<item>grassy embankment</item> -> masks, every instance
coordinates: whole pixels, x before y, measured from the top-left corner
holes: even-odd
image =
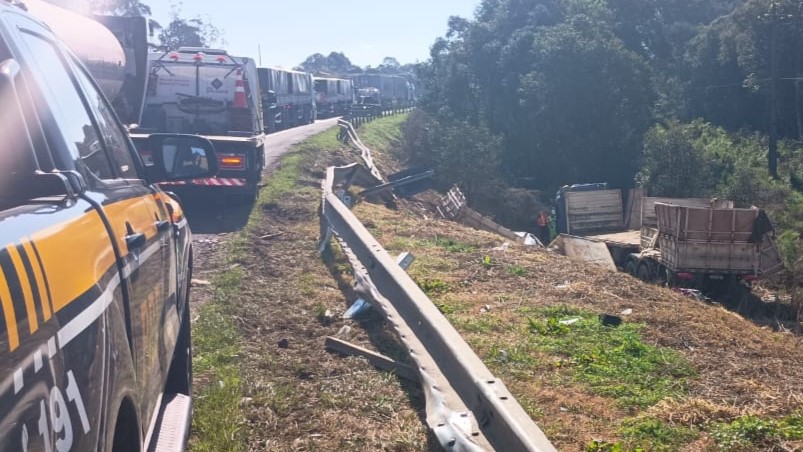
[[[213,280],[215,298],[201,307],[195,327],[196,398],[191,450],[199,451],[256,450],[426,450],[434,447],[421,418],[421,399],[416,387],[399,381],[394,375],[377,371],[363,359],[341,357],[324,350],[324,336],[334,335],[366,347],[383,349],[381,344],[393,345],[378,316],[365,323],[341,320],[339,316],[352,300],[347,292],[348,266],[336,258],[324,262],[316,251],[319,225],[320,181],[327,165],[352,163],[357,155],[337,141],[335,129],[310,138],[293,149],[266,183],[246,225],[227,246],[227,256]]]
[[[495,373],[502,378],[520,402],[560,449],[619,450],[792,450],[803,446],[803,380],[801,338],[762,328],[719,307],[692,301],[660,287],[645,284],[623,273],[614,273],[538,250],[527,250],[513,245],[508,250],[494,250],[504,239],[434,218],[433,210],[424,210],[418,202],[400,202],[397,211],[366,203],[359,204],[354,211],[391,254],[410,250],[417,258],[408,272]],[[373,129],[361,133],[364,142],[375,151],[374,158],[386,173],[397,169],[390,152],[399,136],[399,121],[371,123]],[[624,321],[619,327],[602,326],[598,314],[618,314]]]
[[[244,429],[245,418],[241,410],[243,394],[240,360],[244,338],[237,326],[232,302],[241,296],[246,271],[242,265],[247,259],[248,240],[262,218],[262,209],[254,208],[245,227],[226,248],[225,268],[216,273],[212,281],[214,288],[214,297],[212,301],[204,304],[197,314],[197,320],[193,326],[193,358],[195,381],[193,432],[190,443],[190,450],[215,452],[243,450],[245,442]],[[312,151],[308,148],[298,148],[283,159],[281,167],[268,179],[266,185],[261,191],[255,206],[276,201],[280,197],[294,188],[303,162]]]

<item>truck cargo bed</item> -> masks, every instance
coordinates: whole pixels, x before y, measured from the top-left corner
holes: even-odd
[[[586,236],[587,239],[603,242],[607,244],[616,246],[633,247],[639,248],[640,244],[641,234],[639,230],[630,230],[619,232],[602,234]]]
[[[769,274],[783,265],[770,233],[771,225],[766,219],[766,230],[760,229],[762,212],[758,209],[718,208],[702,208],[656,203],[655,210],[657,215],[659,234],[658,241],[661,263],[673,271],[730,274]]]

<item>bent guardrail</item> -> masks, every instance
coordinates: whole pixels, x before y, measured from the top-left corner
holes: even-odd
[[[416,363],[427,400],[427,421],[445,449],[453,450],[548,451],[555,450],[544,434],[509,392],[502,381],[495,377],[460,335],[419,287],[373,237],[337,195],[342,195],[352,182],[368,187],[380,183],[382,179],[361,165],[353,164],[346,167],[329,167],[323,185],[320,252],[328,247],[333,233],[354,267],[357,292],[371,299],[384,313]]]

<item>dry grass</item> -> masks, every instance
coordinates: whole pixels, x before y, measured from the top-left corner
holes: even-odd
[[[494,371],[500,375],[560,449],[580,449],[594,439],[616,440],[622,419],[645,414],[674,425],[701,427],[713,421],[731,421],[742,415],[773,417],[792,415],[803,406],[803,342],[799,336],[773,331],[755,324],[719,306],[695,302],[663,288],[646,284],[623,273],[616,273],[550,253],[514,245],[503,251],[494,251],[505,239],[436,218],[418,205],[409,206],[403,201],[397,210],[363,202],[354,210],[390,252],[411,251],[417,258],[409,273],[419,282],[441,280],[449,289],[429,295]],[[523,312],[553,306],[567,306],[594,313],[618,314],[628,308],[634,310],[626,319],[627,323],[644,324],[641,335],[645,343],[675,351],[692,365],[696,376],[689,379],[682,397],[666,399],[646,409],[618,404],[611,398],[593,394],[586,385],[568,378],[565,372],[548,363],[554,356],[531,350],[532,365],[518,366],[499,365],[492,358],[495,347],[528,347],[532,342],[524,325],[528,321]],[[449,242],[463,245],[468,251],[456,252],[438,244]]]
[[[504,251],[492,250],[504,242],[500,237],[434,218],[433,194],[425,194],[416,201],[401,201],[395,209],[364,203],[354,211],[391,254],[411,250],[417,259],[409,271],[493,371],[498,375],[560,450],[583,450],[593,440],[624,441],[625,446],[646,445],[649,450],[716,450],[712,428],[750,415],[776,420],[797,414],[803,405],[803,342],[800,337],[760,326],[718,306],[699,303],[629,277],[542,251],[513,246]],[[407,357],[375,313],[357,322],[339,320],[339,316],[353,299],[348,266],[336,252],[323,261],[317,253],[319,184],[326,166],[353,163],[357,156],[337,145],[333,135],[303,150],[304,163],[293,190],[262,201],[238,261],[242,272],[241,290],[231,301],[234,322],[243,337],[240,364],[246,450],[439,450],[422,421],[422,397],[418,389],[371,367],[363,360],[332,355],[323,349],[324,338],[349,327],[343,338],[402,360]],[[540,319],[557,305],[588,315],[602,313],[617,314],[632,308],[624,329],[648,353],[668,356],[666,362],[685,363],[694,371],[679,378],[679,385],[664,392],[650,393],[642,388],[636,403],[604,393],[579,376],[571,349],[560,353],[549,348],[575,333],[571,330],[564,336],[535,335],[527,322]],[[398,170],[390,155],[378,155],[376,161]],[[754,443],[752,449],[780,449],[779,444]],[[330,321],[323,314],[328,310],[334,315]],[[782,446],[794,450],[793,441]]]
[[[238,300],[232,300],[237,323],[244,339],[241,361],[242,385],[244,389],[242,408],[246,419],[246,446],[248,450],[292,451],[305,450],[381,450],[418,451],[433,448],[433,444],[421,419],[422,397],[417,388],[402,382],[394,375],[378,371],[361,359],[340,357],[323,349],[326,335],[337,335],[342,326],[349,326],[352,331],[341,338],[390,354],[396,345],[384,329],[382,319],[373,317],[366,327],[338,318],[350,302],[331,273],[342,266],[324,263],[316,251],[319,232],[317,211],[320,200],[319,179],[327,165],[350,162],[354,154],[338,148],[326,155],[325,146],[337,148],[333,130],[307,146],[300,176],[293,191],[281,194],[257,207],[263,209],[248,236],[242,263],[244,273],[242,289]],[[332,321],[321,321],[327,309],[334,315]]]

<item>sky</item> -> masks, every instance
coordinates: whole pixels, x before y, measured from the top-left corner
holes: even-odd
[[[152,8],[152,18],[163,25],[170,22],[171,4],[179,8],[181,18],[192,18],[197,16],[222,30],[228,52],[233,55],[253,57],[259,63],[261,47],[261,66],[291,68],[301,63],[309,56],[316,53],[342,52],[355,64],[362,67],[379,65],[386,56],[394,57],[402,64],[427,61],[430,49],[436,38],[446,34],[448,18],[455,15],[470,19],[481,0],[262,0],[187,0],[181,3],[169,0],[142,0]]]

